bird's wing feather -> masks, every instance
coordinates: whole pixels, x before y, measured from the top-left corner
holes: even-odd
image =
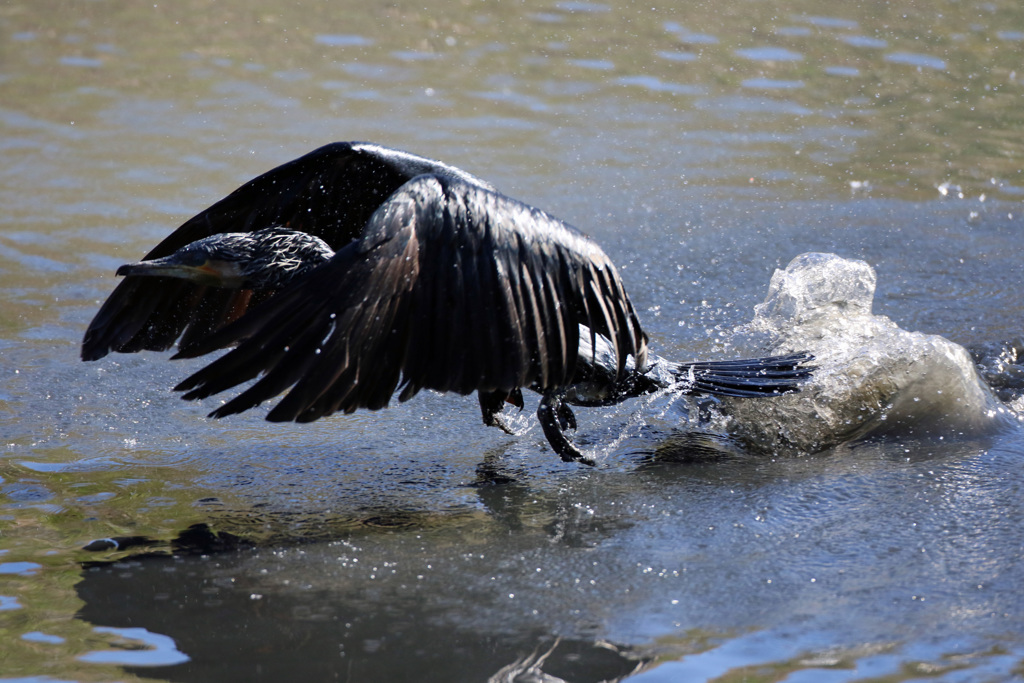
[[[309,421],[335,411],[384,407],[396,389],[404,401],[425,387],[444,392],[508,392],[524,386],[544,391],[569,384],[575,369],[581,323],[614,341],[621,366],[625,353],[644,358],[647,341],[612,263],[595,243],[549,215],[481,187],[446,176],[420,176],[391,196],[370,219],[361,239],[338,252],[332,260],[182,355],[198,355],[239,342],[236,348],[179,384],[186,398],[202,398],[262,375],[257,382],[212,414],[222,416],[245,410],[291,387],[290,391],[269,414],[267,419]]]
[[[382,202],[409,179],[425,173],[448,174],[470,184],[487,185],[461,170],[428,159],[366,143],[339,142],[326,145],[255,178],[183,224],[145,256],[146,260],[167,256],[191,242],[219,233],[250,232],[274,226],[286,226],[318,237],[337,250],[358,237],[372,214]],[[241,313],[250,305],[250,295],[210,288],[183,280],[129,276],[116,287],[88,328],[83,341],[82,358],[95,361],[111,351],[167,350],[184,332],[183,345],[208,334]]]

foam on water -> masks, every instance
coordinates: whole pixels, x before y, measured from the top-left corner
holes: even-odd
[[[903,437],[976,435],[999,427],[1011,414],[981,379],[967,350],[941,336],[903,330],[887,317],[871,313],[877,277],[872,267],[863,261],[845,259],[833,254],[805,253],[792,260],[786,269],[774,272],[765,301],[756,307],[753,321],[737,329],[737,339],[757,348],[757,353],[813,352],[817,369],[812,380],[799,393],[770,400],[733,400],[722,404],[728,419],[727,431],[759,449],[813,452],[854,439],[880,435]]]

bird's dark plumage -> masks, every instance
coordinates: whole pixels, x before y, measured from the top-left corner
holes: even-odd
[[[580,322],[612,340],[620,357],[645,354],[646,341],[611,263],[592,242],[541,212],[460,179],[440,175],[419,177],[404,185],[373,214],[359,239],[340,250],[328,264],[279,294],[251,315],[179,355],[199,355],[244,339],[236,350],[179,384],[187,398],[202,398],[266,373],[257,383],[214,413],[219,417],[247,409],[295,385],[271,412],[268,419],[310,421],[332,412],[383,408],[400,385],[400,401],[409,399],[423,388],[467,394],[475,391],[508,393],[520,387],[534,387],[543,392],[569,384],[575,369]]]
[[[336,250],[358,237],[376,208],[403,184],[420,174],[442,174],[486,188],[486,183],[457,168],[417,156],[371,144],[340,142],[326,145],[253,179],[179,227],[145,256],[144,261],[168,256],[196,240],[224,233],[247,233],[279,225],[317,237]],[[267,297],[248,290],[215,288],[180,279],[125,278],[106,301],[86,331],[82,347],[83,360],[97,360],[112,351],[129,353],[144,350],[167,350],[180,338],[180,349],[239,316],[252,305]]]
[[[218,417],[240,412],[286,391],[267,419],[311,421],[333,412],[384,408],[397,390],[403,402],[425,388],[462,394],[478,391],[485,422],[504,426],[497,414],[505,401],[522,404],[520,390],[527,387],[544,395],[538,413],[552,446],[566,459],[587,460],[561,433],[576,424],[566,402],[581,404],[610,403],[676,383],[687,391],[746,396],[790,392],[808,375],[806,356],[682,365],[648,361],[647,339],[613,264],[596,243],[556,218],[498,193],[491,186],[454,167],[378,146],[335,142],[254,179],[180,227],[137,264],[121,267],[126,279],[115,289],[86,332],[81,357],[93,361],[112,351],[163,350],[180,338],[178,356],[191,357],[233,345],[237,347],[178,385],[188,399],[203,398],[251,380],[257,381],[212,414]]]

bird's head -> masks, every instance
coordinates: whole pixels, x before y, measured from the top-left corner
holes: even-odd
[[[222,233],[198,240],[186,245],[169,256],[123,265],[116,270],[118,276],[157,276],[184,279],[200,284],[235,289],[279,289],[296,277],[330,259],[334,253],[326,243],[313,235],[280,227],[275,227],[249,233]]]

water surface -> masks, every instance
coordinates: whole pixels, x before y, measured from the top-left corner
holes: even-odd
[[[580,442],[601,456],[595,470],[559,462],[527,416],[515,438],[481,426],[474,399],[425,395],[384,412],[332,417],[311,425],[267,425],[259,412],[214,422],[202,417],[217,403],[183,403],[168,389],[198,365],[151,352],[81,364],[77,344],[122,263],[136,260],[175,226],[260,172],[332,140],[369,140],[444,159],[579,226],[599,240],[620,268],[657,352],[678,359],[734,356],[731,329],[749,320],[774,270],[804,251],[827,251],[870,262],[880,277],[875,309],[906,328],[942,335],[973,350],[1004,401],[1020,399],[1022,259],[1021,6],[1008,1],[873,4],[748,2],[630,5],[610,2],[442,3],[117,3],[105,0],[69,6],[44,0],[0,9],[0,449],[0,676],[76,680],[484,680],[523,657],[548,653],[543,669],[568,681],[631,680],[1013,680],[1024,676],[1024,496],[1020,481],[1024,439],[1014,427],[980,437],[858,442],[811,455],[776,457],[718,449],[712,459],[652,403],[580,411]]]

